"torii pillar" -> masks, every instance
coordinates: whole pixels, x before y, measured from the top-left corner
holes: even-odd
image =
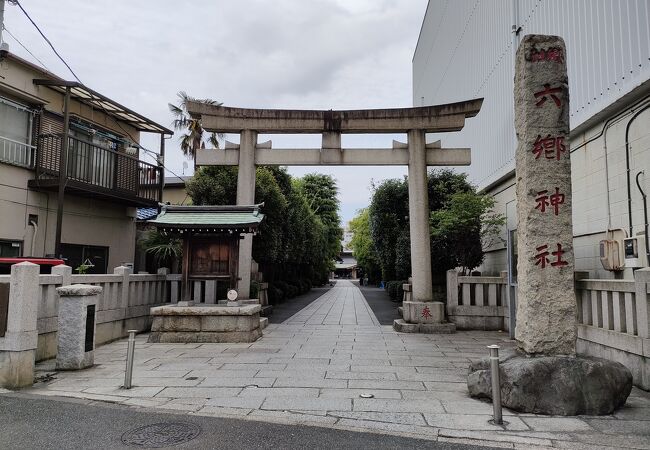
[[[257,133],[252,130],[242,130],[240,139],[239,162],[237,184],[237,192],[236,199],[237,205],[250,205],[255,204],[255,179],[256,175],[255,160],[255,149],[257,141]],[[244,235],[239,248],[238,274],[237,291],[240,299],[248,299],[250,295],[253,235],[249,233]]]
[[[404,303],[404,319],[395,325],[399,331],[414,332],[453,332],[453,324],[444,323],[444,303],[433,301],[430,249],[427,166],[457,166],[470,164],[470,148],[442,149],[439,142],[427,144],[425,138],[427,133],[460,131],[464,126],[466,118],[474,117],[481,110],[482,98],[450,104],[411,108],[353,110],[342,111],[249,109],[207,105],[199,102],[188,102],[187,109],[192,116],[201,119],[202,126],[207,132],[240,133],[240,145],[227,142],[224,149],[196,151],[196,165],[237,165],[239,169],[237,189],[237,204],[255,204],[255,165],[307,166],[332,165],[408,165],[409,205],[413,301]],[[393,148],[361,148],[345,149],[341,147],[341,133],[359,134],[402,133],[408,134],[408,143],[393,142]],[[257,134],[322,134],[322,148],[302,149],[271,149],[271,142],[257,144]],[[248,236],[241,244],[240,250],[238,290],[241,298],[248,298],[252,255],[252,237]]]

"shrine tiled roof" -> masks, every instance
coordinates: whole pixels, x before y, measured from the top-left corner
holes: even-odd
[[[202,232],[220,232],[227,231],[254,232],[265,217],[260,211],[260,207],[264,204],[259,205],[231,206],[165,206],[157,218],[149,221],[150,224],[162,229],[182,231],[187,230]]]

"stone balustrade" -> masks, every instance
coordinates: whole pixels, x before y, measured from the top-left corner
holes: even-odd
[[[605,358],[623,363],[633,374],[634,384],[646,390],[650,390],[650,342],[649,327],[650,321],[648,291],[650,284],[650,269],[641,269],[636,271],[634,280],[621,280],[577,279],[576,284],[576,297],[578,310],[577,327],[578,336],[577,345],[577,353]]]
[[[576,272],[577,334],[577,353],[599,357],[623,363],[632,373],[635,385],[650,391],[650,321],[648,292],[650,288],[650,269],[636,270],[634,280],[620,280],[588,279],[586,272]],[[456,323],[457,329],[476,330],[508,330],[509,312],[507,298],[507,274],[503,272],[501,277],[461,276],[455,271],[448,271],[447,276],[447,313],[450,321]]]
[[[507,298],[507,272],[502,272],[500,277],[472,276],[461,276],[456,270],[449,270],[447,274],[447,313],[449,321],[456,324],[458,330],[508,330],[509,324],[509,312]]]
[[[160,269],[157,274],[132,274],[130,268],[121,266],[114,269],[114,274],[73,275],[70,267],[62,265],[53,267],[51,275],[39,275],[38,328],[38,346],[36,356],[37,361],[55,357],[57,353],[58,306],[59,298],[55,288],[72,284],[84,284],[100,286],[102,289],[98,299],[96,332],[95,341],[99,345],[127,336],[129,328],[144,331],[151,327],[150,307],[172,303],[173,292],[178,293],[179,287],[174,284],[180,284],[180,275],[168,275],[168,269]]]

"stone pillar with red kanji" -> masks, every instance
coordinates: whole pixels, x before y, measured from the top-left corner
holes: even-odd
[[[516,157],[518,238],[518,295],[516,337],[520,349],[531,354],[570,355],[575,353],[576,333],[576,302],[574,290],[574,262],[571,199],[571,171],[569,145],[569,95],[566,62],[566,48],[562,38],[554,36],[529,35],[524,38],[517,51],[515,73],[515,123],[518,142]]]

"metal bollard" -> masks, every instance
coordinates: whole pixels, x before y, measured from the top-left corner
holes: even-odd
[[[125,375],[124,388],[129,389],[132,387],[132,381],[133,365],[135,345],[135,335],[138,330],[128,330],[129,336],[128,340],[128,344],[126,364],[126,370]]]
[[[493,421],[495,425],[503,425],[500,385],[499,358],[499,345],[491,345],[487,347],[490,351],[490,365],[492,388],[493,416],[494,415]]]

